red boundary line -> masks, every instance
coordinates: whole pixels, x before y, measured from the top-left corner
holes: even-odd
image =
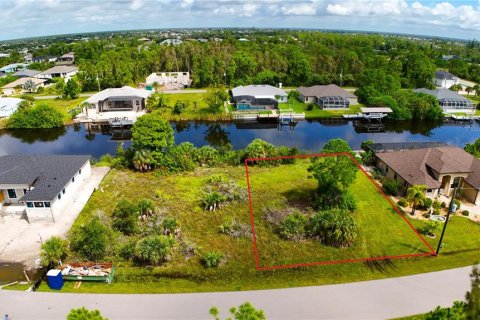
[[[383,191],[379,185],[370,177],[353,155],[347,152],[340,152],[338,153],[328,153],[312,154],[288,156],[269,157],[261,158],[247,158],[244,162],[245,166],[248,194],[249,199],[250,219],[252,231],[255,262],[255,269],[261,271],[312,266],[359,262],[385,260],[390,259],[397,259],[428,256],[436,256],[435,250],[432,247],[421,235],[417,230],[392,201]],[[322,157],[327,157],[329,156],[348,156],[352,161],[362,172],[376,188],[379,192],[390,204],[395,211],[407,224],[428,248],[431,251],[427,253],[407,254],[401,255],[351,259],[337,260],[292,264],[269,266],[260,267],[256,235],[255,230],[255,223],[252,200],[248,167],[248,162],[265,161],[272,161],[286,159]]]

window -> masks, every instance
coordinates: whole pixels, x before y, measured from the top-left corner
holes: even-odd
[[[60,201],[61,198],[61,194],[59,193],[57,197]]]
[[[140,105],[140,101],[138,100],[136,100],[136,105],[139,106]]]
[[[72,183],[75,182],[75,177],[72,177]]]
[[[397,174],[395,172],[394,176],[394,180],[397,180]]]
[[[34,202],[34,206],[37,208],[42,208],[44,207],[44,203],[42,202]]]
[[[390,172],[389,171],[389,167],[387,165],[386,169],[386,173]]]
[[[81,174],[82,170],[80,168],[79,172],[79,176]]]
[[[51,206],[50,202],[44,202],[44,206],[47,208],[50,208]]]
[[[16,199],[17,197],[16,190],[14,189],[9,189],[7,190],[8,196],[11,199]]]
[[[62,194],[65,194],[65,189],[63,189],[62,192]]]
[[[23,193],[26,194],[28,190],[27,189],[23,189]]]
[[[404,185],[405,188],[406,186],[407,188],[408,184],[405,180]]]
[[[26,202],[28,208],[33,208],[34,207],[33,202]]]

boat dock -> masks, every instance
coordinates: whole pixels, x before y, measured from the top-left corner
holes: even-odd
[[[382,107],[367,107],[369,108],[362,107],[361,112],[354,114],[345,114],[341,116],[345,119],[358,120],[358,119],[375,120],[382,121],[380,120],[388,116],[388,114],[393,112],[390,108]]]
[[[262,111],[264,110],[256,112],[236,112],[232,113],[233,120],[256,120],[260,122],[276,122],[282,125],[288,125],[294,123],[299,120],[305,120],[305,113],[296,113],[291,110],[270,110]]]

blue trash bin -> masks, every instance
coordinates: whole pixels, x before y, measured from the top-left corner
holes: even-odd
[[[63,287],[64,283],[62,273],[61,275],[61,270],[53,269],[52,269],[47,272],[47,282],[50,288],[55,290],[59,290]]]

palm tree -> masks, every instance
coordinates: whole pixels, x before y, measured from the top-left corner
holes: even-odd
[[[427,186],[423,185],[415,185],[408,188],[406,198],[412,207],[412,211],[411,214],[414,215],[417,207],[420,206],[424,205],[426,197],[425,192],[427,188]]]
[[[475,84],[477,85],[474,85],[472,89],[473,89],[474,92],[475,90],[475,96],[480,96],[480,86],[479,84]]]
[[[467,97],[469,97],[469,94],[473,91],[473,87],[469,86],[468,85],[465,89],[465,90],[467,93]]]
[[[35,83],[32,79],[27,79],[23,85],[23,89],[29,93],[33,93],[36,89],[36,87]]]
[[[462,90],[462,86],[459,84],[456,84],[452,85],[449,89],[449,90],[457,92],[461,90]]]

